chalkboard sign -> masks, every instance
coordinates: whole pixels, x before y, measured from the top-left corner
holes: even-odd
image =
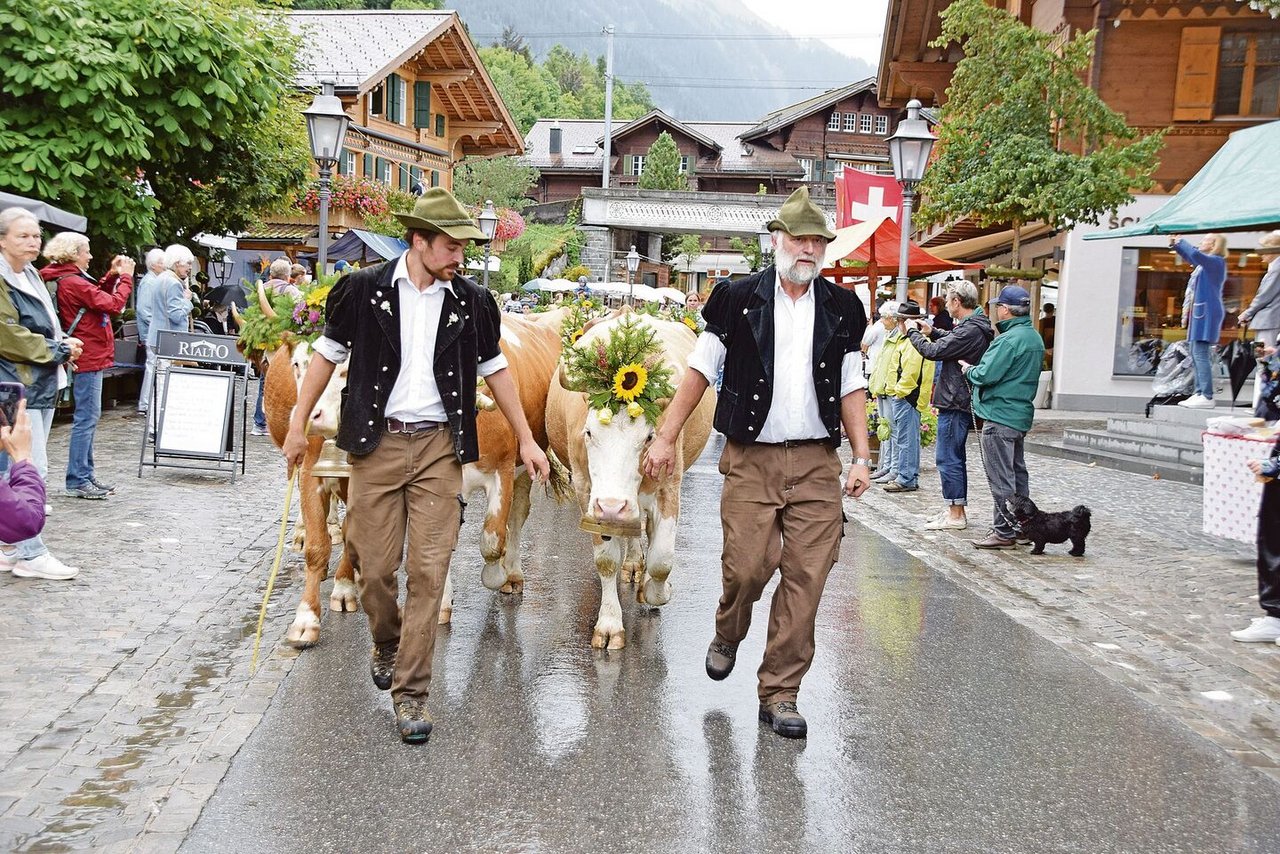
[[[231,416],[236,374],[223,371],[182,368],[172,368],[168,371],[163,394],[155,445],[155,454],[220,459],[227,453],[228,424]]]

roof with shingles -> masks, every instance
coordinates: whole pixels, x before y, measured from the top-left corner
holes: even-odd
[[[765,116],[759,123],[749,127],[742,135],[743,139],[749,140],[772,133],[818,111],[831,107],[846,98],[864,91],[876,91],[876,77],[870,77],[851,84],[828,91],[809,99],[779,109]]]
[[[453,13],[446,11],[398,11],[333,10],[329,11],[292,11],[287,16],[290,29],[301,37],[295,79],[298,86],[313,87],[329,79],[341,87],[358,87],[372,77],[395,70],[393,64],[405,54],[419,50],[453,20]]]

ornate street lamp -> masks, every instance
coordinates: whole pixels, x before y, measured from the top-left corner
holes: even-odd
[[[306,119],[312,154],[319,168],[319,236],[316,272],[319,277],[327,272],[328,224],[331,174],[341,154],[350,119],[343,109],[340,99],[334,95],[334,82],[323,81],[321,94],[316,96],[310,106],[303,113]]]
[[[931,149],[935,139],[926,122],[918,116],[923,105],[919,100],[913,99],[907,103],[907,118],[898,124],[896,132],[887,140],[895,178],[903,188],[903,214],[901,226],[900,259],[896,298],[899,303],[906,301],[908,285],[908,258],[912,211],[917,185],[924,177]]]
[[[640,257],[636,249],[635,245],[631,245],[630,250],[625,257],[628,274],[629,296],[629,300],[634,306],[634,277],[639,267],[640,261]]]
[[[760,229],[757,234],[759,248],[760,250],[759,265],[758,269],[762,270],[767,266],[765,262],[766,257],[773,252],[772,237],[772,233],[768,230],[767,225],[761,225]]]
[[[491,200],[486,200],[484,208],[478,217],[480,229],[487,239],[485,245],[484,259],[483,286],[488,289],[489,271],[490,245],[495,234],[499,218]]]

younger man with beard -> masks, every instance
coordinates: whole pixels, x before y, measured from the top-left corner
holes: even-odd
[[[752,608],[775,571],[781,569],[782,579],[773,597],[764,659],[758,673],[759,719],[785,738],[805,738],[808,726],[795,705],[801,681],[815,652],[814,621],[826,579],[837,557],[843,532],[841,464],[836,452],[842,423],[853,448],[854,462],[843,484],[843,494],[858,497],[870,486],[864,379],[860,346],[867,319],[856,295],[819,277],[827,243],[835,237],[803,187],[791,196],[770,224],[777,265],[745,279],[717,284],[702,313],[707,324],[689,361],[689,367],[645,457],[644,472],[654,479],[674,469],[674,445],[686,420],[723,366],[724,380],[715,415],[715,428],[728,437],[719,468],[725,479],[721,500],[723,592],[705,665],[711,679],[724,680],[734,667],[738,645],[748,632]]]
[[[487,240],[465,209],[443,188],[432,188],[418,199],[411,214],[397,214],[408,230],[409,249],[396,260],[343,276],[327,298],[325,334],[314,343],[315,353],[302,384],[283,450],[291,469],[301,463],[307,447],[306,424],[337,363],[351,358],[336,444],[351,455],[346,542],[357,568],[361,602],[367,612],[374,645],[370,671],[376,687],[391,691],[400,738],[407,743],[425,743],[433,726],[426,707],[443,586],[459,525],[462,465],[477,460],[476,380],[482,376],[518,439],[522,463],[537,481],[549,474],[547,457],[534,441],[500,345],[500,314],[492,295],[459,274],[468,242]],[[397,606],[397,573],[403,558],[407,580],[403,614]]]

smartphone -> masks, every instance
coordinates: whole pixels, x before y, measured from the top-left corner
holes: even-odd
[[[25,387],[22,383],[4,382],[0,384],[0,426],[13,426],[16,422],[17,412],[19,404],[25,397]]]

